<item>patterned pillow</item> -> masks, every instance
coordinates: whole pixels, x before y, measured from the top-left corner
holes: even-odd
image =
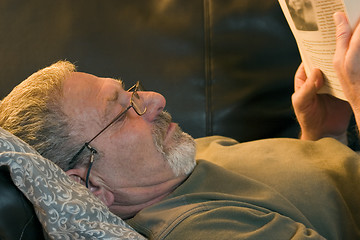
[[[144,237],[135,231],[120,218],[110,212],[107,207],[83,186],[73,181],[55,164],[41,156],[27,144],[18,138],[1,128],[0,129],[0,166],[8,166],[12,179],[15,184],[33,204],[34,208],[47,236],[52,239],[144,239]]]

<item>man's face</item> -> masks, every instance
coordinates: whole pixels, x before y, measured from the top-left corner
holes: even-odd
[[[101,159],[95,162],[90,175],[90,184],[94,193],[101,188],[112,193],[114,202],[102,199],[109,202],[110,210],[124,217],[128,217],[143,207],[155,202],[165,196],[183,181],[192,170],[195,165],[194,157],[195,151],[194,140],[187,134],[182,132],[177,124],[171,122],[170,114],[163,112],[165,101],[163,96],[154,92],[137,92],[144,100],[147,110],[143,116],[139,116],[132,108],[126,113],[126,117],[113,125],[92,142],[92,146],[101,153]],[[118,114],[123,111],[129,106],[131,93],[124,90],[121,82],[108,78],[101,78],[85,73],[74,72],[69,78],[64,81],[64,111],[72,120],[74,137],[80,139],[85,142],[92,138]]]

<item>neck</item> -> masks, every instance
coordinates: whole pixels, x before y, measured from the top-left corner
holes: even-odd
[[[114,191],[115,198],[114,203],[109,207],[110,211],[124,219],[127,219],[132,217],[141,210],[147,207],[159,202],[170,194],[185,180],[187,176],[181,176],[159,184],[148,186],[138,186],[123,188],[115,192]]]

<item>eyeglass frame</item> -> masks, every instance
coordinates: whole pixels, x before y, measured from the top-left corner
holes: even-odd
[[[123,118],[128,111],[132,108],[133,108],[136,113],[140,116],[144,115],[145,114],[147,110],[146,106],[144,106],[144,108],[141,112],[141,110],[134,101],[134,97],[135,97],[141,100],[141,99],[137,92],[140,91],[144,91],[143,87],[142,86],[138,80],[135,85],[134,85],[126,91],[129,92],[133,91],[130,100],[130,104],[125,110],[121,112],[108,124],[100,131],[93,137],[88,141],[84,143],[84,144],[72,158],[69,163],[69,167],[70,166],[74,165],[76,160],[83,151],[86,148],[90,150],[91,152],[89,163],[89,166],[86,174],[85,183],[86,188],[89,188],[89,180],[90,172],[94,162],[94,157],[98,152],[95,148],[90,145],[90,143],[96,139],[102,133],[116,122]]]

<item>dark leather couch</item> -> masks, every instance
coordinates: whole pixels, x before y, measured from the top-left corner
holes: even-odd
[[[293,89],[293,75],[300,61],[295,42],[276,0],[94,0],[61,0],[49,1],[45,0],[21,1],[3,0],[0,5],[0,27],[2,34],[0,38],[0,94],[3,98],[13,87],[33,72],[60,59],[66,59],[79,65],[79,70],[102,76],[122,78],[129,86],[139,79],[147,89],[161,92],[167,98],[167,109],[184,130],[195,137],[199,137],[216,134],[232,137],[242,142],[264,138],[279,137],[297,137],[298,129],[291,106],[291,96]],[[19,239],[19,233],[25,231],[22,239],[40,239],[39,226],[35,218],[29,226],[12,219],[30,218],[34,213],[31,207],[8,180],[7,171],[1,171],[0,186],[0,239]],[[13,204],[11,212],[4,198],[10,199]],[[9,225],[10,218],[15,223]]]
[[[0,237],[1,240],[5,240],[20,239],[24,240],[43,239],[43,237],[41,225],[37,218],[33,208],[31,204],[19,190],[14,186],[7,170],[5,167],[0,167]]]

